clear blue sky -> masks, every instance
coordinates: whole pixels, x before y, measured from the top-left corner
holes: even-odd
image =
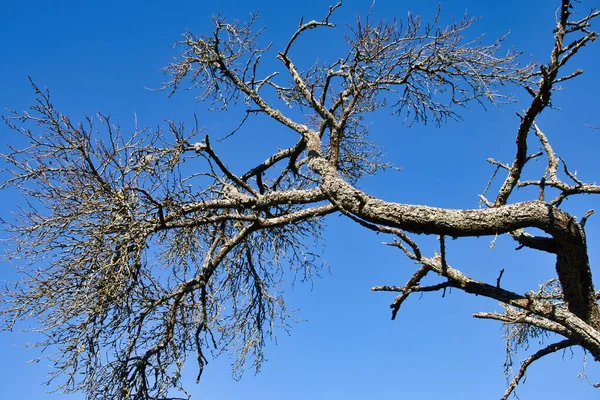
[[[229,374],[231,360],[223,358],[210,362],[199,385],[192,384],[196,371],[190,364],[188,388],[194,399],[364,399],[368,398],[465,399],[499,398],[504,391],[502,327],[497,322],[473,320],[472,313],[497,309],[496,303],[453,292],[442,299],[438,293],[411,298],[401,310],[396,321],[390,321],[391,294],[369,292],[369,287],[382,284],[403,285],[416,267],[397,251],[379,244],[385,239],[364,230],[337,216],[328,219],[324,255],[332,269],[313,283],[288,288],[289,308],[299,308],[298,316],[306,321],[293,326],[289,335],[279,331],[277,343],[267,346],[268,361],[258,376],[249,371],[238,383]],[[210,135],[221,136],[237,124],[234,116],[204,112],[204,105],[190,101],[192,93],[183,93],[168,99],[165,93],[149,91],[166,78],[157,71],[176,54],[171,46],[185,30],[207,34],[211,28],[210,16],[220,14],[245,20],[252,11],[260,10],[261,23],[268,27],[264,39],[280,49],[297,26],[300,17],[321,18],[330,3],[314,0],[280,3],[265,1],[57,1],[4,2],[0,27],[0,107],[24,110],[33,98],[26,76],[51,89],[57,106],[74,119],[100,111],[111,114],[113,120],[130,127],[135,112],[141,125],[155,126],[165,119],[190,120],[195,111]],[[361,184],[370,193],[393,201],[459,208],[478,208],[478,199],[493,169],[485,160],[490,157],[506,162],[512,161],[517,117],[525,102],[486,111],[475,105],[463,113],[464,121],[436,127],[402,127],[398,119],[379,113],[372,125],[374,138],[385,147],[385,154],[403,171],[383,173]],[[539,122],[558,152],[585,181],[600,181],[600,131],[588,129],[583,124],[600,125],[598,105],[600,46],[586,48],[572,65],[587,72],[552,98],[561,111],[545,111]],[[473,34],[486,33],[486,41],[511,31],[508,45],[524,51],[524,60],[546,61],[551,46],[557,0],[503,1],[441,0],[443,22],[465,13],[482,17]],[[553,275],[553,259],[525,250],[514,252],[515,243],[501,239],[491,252],[488,248],[490,238],[455,241],[448,244],[448,262],[477,278],[494,281],[500,269],[505,268],[503,283],[514,290],[527,291]],[[1,397],[9,399],[83,399],[83,395],[42,395],[50,388],[43,385],[46,363],[24,365],[38,353],[14,346],[36,338],[16,332],[0,334],[0,375]],[[582,353],[555,355],[533,366],[519,392],[522,399],[596,398],[600,392],[575,376],[581,371]],[[403,18],[408,11],[428,17],[435,12],[437,1],[417,2],[381,0],[375,4],[374,17]],[[225,146],[231,166],[262,161],[262,154],[252,132],[246,131]],[[318,33],[310,31],[293,57],[300,58],[334,54],[337,41],[319,41]],[[340,25],[335,34],[343,35],[345,22],[367,12],[372,1],[347,0],[332,20]],[[587,223],[592,266],[598,265],[599,215]],[[7,217],[21,200],[9,191],[0,197],[0,216]],[[598,204],[597,197],[570,202],[567,209],[580,216]],[[15,134],[0,126],[1,145],[16,143]],[[589,362],[588,373],[592,382],[600,382],[600,368]],[[0,279],[14,279],[10,264],[0,268]],[[583,0],[578,7],[583,13],[598,2]],[[526,101],[526,94],[513,87],[514,94]],[[514,198],[531,198],[533,193],[524,191]],[[600,269],[595,268],[597,288]],[[431,255],[435,246],[425,247]]]

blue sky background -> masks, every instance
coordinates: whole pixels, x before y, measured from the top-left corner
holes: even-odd
[[[230,359],[222,358],[210,362],[199,385],[192,384],[196,371],[192,363],[188,366],[188,387],[193,399],[324,399],[407,398],[430,399],[499,399],[507,384],[503,375],[504,345],[500,323],[472,319],[473,312],[498,309],[495,302],[452,291],[442,299],[439,293],[415,296],[404,304],[396,321],[390,321],[391,294],[370,292],[369,287],[382,284],[403,285],[416,267],[398,251],[380,244],[385,238],[359,228],[340,216],[328,218],[323,253],[331,268],[312,283],[288,287],[289,308],[299,308],[298,317],[306,321],[293,326],[289,335],[283,331],[267,349],[268,361],[258,376],[249,371],[238,383],[230,377]],[[74,119],[101,111],[126,128],[133,125],[134,112],[141,126],[155,126],[165,119],[190,121],[195,111],[211,136],[221,137],[237,125],[239,114],[205,113],[205,105],[191,101],[194,92],[182,92],[169,99],[164,92],[153,92],[165,78],[159,71],[177,53],[170,47],[185,30],[208,34],[212,28],[210,17],[220,13],[232,18],[247,19],[250,12],[260,10],[261,24],[267,25],[264,41],[273,41],[274,49],[281,50],[297,26],[300,17],[321,19],[330,3],[314,0],[284,4],[270,1],[111,1],[97,2],[73,1],[4,2],[0,27],[0,108],[23,110],[34,100],[26,76],[31,76],[38,85],[50,87],[57,107]],[[463,113],[464,121],[447,123],[440,129],[430,126],[401,127],[400,120],[379,112],[372,122],[373,138],[384,147],[386,156],[403,170],[385,172],[360,184],[367,192],[393,201],[459,208],[478,208],[478,198],[494,168],[484,161],[490,157],[510,163],[514,155],[514,136],[518,122],[515,112],[527,107],[525,101],[485,112],[475,104]],[[546,132],[558,154],[587,182],[598,181],[600,131],[589,129],[583,124],[600,125],[598,102],[600,52],[598,45],[583,50],[570,66],[586,70],[584,76],[565,84],[565,91],[553,94],[554,104],[562,110],[545,110],[538,124]],[[460,0],[441,2],[443,22],[464,14],[483,17],[474,27],[473,35],[485,33],[486,42],[510,31],[507,45],[524,51],[524,60],[546,61],[552,45],[555,12],[560,2],[544,0],[488,2]],[[500,269],[506,269],[502,282],[507,288],[524,292],[554,276],[553,258],[529,250],[513,251],[516,244],[502,237],[491,252],[488,248],[491,238],[457,240],[448,243],[448,262],[476,278],[494,282]],[[0,333],[0,384],[3,398],[36,399],[83,399],[83,395],[42,395],[52,388],[43,385],[48,363],[24,364],[39,353],[14,346],[36,340],[32,335]],[[518,389],[521,399],[596,398],[600,392],[575,376],[582,370],[582,352],[553,355],[531,367],[526,383]],[[299,65],[313,62],[315,56],[334,60],[346,23],[370,10],[371,1],[348,0],[333,19],[340,27],[320,38],[318,31],[308,32],[292,56]],[[296,138],[290,136],[269,144],[270,125],[260,120],[218,148],[233,169],[259,162],[270,152]],[[437,1],[416,2],[381,0],[374,6],[373,17],[404,18],[408,10],[427,19],[435,13]],[[598,265],[599,216],[592,217],[587,226],[592,266]],[[579,217],[598,204],[594,197],[568,201],[565,207]],[[14,192],[4,192],[0,198],[0,216],[6,218],[21,200]],[[0,125],[0,145],[20,143],[14,133]],[[13,280],[12,266],[6,263],[0,267],[0,279]],[[587,371],[592,382],[600,382],[600,368],[590,363]],[[429,255],[436,247],[433,240],[419,237]],[[598,2],[585,0],[576,7],[582,14]],[[521,190],[512,200],[537,197],[533,191]],[[520,99],[528,101],[526,93],[511,88]],[[543,170],[544,162],[539,161],[535,170]],[[595,267],[597,287],[599,270]]]

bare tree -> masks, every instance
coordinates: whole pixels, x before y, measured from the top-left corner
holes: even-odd
[[[246,23],[214,18],[214,31],[205,37],[187,33],[178,45],[182,52],[164,69],[171,79],[163,87],[173,93],[186,84],[199,92],[198,99],[225,112],[230,105],[242,105],[246,111],[240,127],[250,118],[268,118],[297,136],[295,145],[280,150],[242,174],[230,169],[198,127],[169,122],[167,131],[136,128],[134,135],[126,135],[104,115],[76,123],[53,107],[49,93],[33,84],[37,100],[28,112],[15,112],[4,120],[30,142],[26,148],[13,148],[2,157],[10,166],[4,187],[17,187],[28,201],[18,220],[5,224],[15,245],[10,259],[18,261],[23,278],[3,291],[1,314],[8,330],[19,320],[36,319],[36,330],[46,336],[40,345],[57,349],[54,376],[66,376],[63,391],[85,391],[90,398],[167,398],[172,389],[181,389],[181,366],[190,355],[197,359],[199,380],[207,348],[237,352],[236,373],[241,373],[247,359],[258,369],[264,360],[263,345],[277,326],[286,326],[289,314],[277,288],[288,266],[305,277],[322,263],[310,243],[321,234],[323,217],[341,213],[363,228],[394,237],[391,243],[420,266],[404,286],[378,286],[372,290],[398,293],[391,306],[393,319],[410,294],[455,289],[502,302],[503,313],[480,312],[475,317],[501,321],[507,328],[509,345],[518,346],[529,338],[549,333],[558,339],[527,358],[503,396],[507,399],[534,360],[572,346],[579,346],[600,360],[600,310],[593,284],[584,227],[591,212],[579,221],[560,207],[567,197],[600,193],[600,186],[581,181],[556,154],[535,118],[548,107],[557,84],[582,74],[565,68],[575,54],[597,37],[590,24],[600,13],[594,10],[579,20],[571,19],[572,1],[561,0],[549,61],[520,66],[517,53],[499,51],[504,38],[490,44],[466,36],[475,19],[467,17],[442,27],[437,16],[429,25],[410,15],[403,23],[357,19],[346,34],[346,49],[334,63],[299,69],[293,59],[293,48],[307,30],[332,28],[336,4],[322,20],[303,21],[280,52],[259,44],[260,32],[255,17]],[[506,175],[497,194],[482,193],[483,209],[461,210],[395,203],[370,196],[356,186],[362,179],[387,167],[376,145],[368,140],[370,113],[383,108],[401,116],[406,124],[429,121],[438,124],[458,116],[456,107],[471,102],[498,104],[512,100],[499,90],[510,84],[522,87],[532,98],[515,131],[515,157],[511,163],[488,160],[497,167],[491,180]],[[528,293],[517,293],[501,286],[501,277],[490,283],[472,279],[446,261],[446,238],[509,235],[521,246],[556,255],[556,279]],[[438,235],[439,252],[425,256],[411,234]],[[536,180],[521,179],[530,160],[542,157],[548,161],[543,176]],[[509,202],[515,187],[539,186],[538,197],[524,202]],[[261,59],[275,53],[284,73],[264,73]],[[537,140],[544,151],[530,155],[527,146]],[[437,285],[421,285],[427,275],[440,276]],[[301,117],[288,108],[301,106]],[[542,236],[531,233],[531,227],[544,232]]]

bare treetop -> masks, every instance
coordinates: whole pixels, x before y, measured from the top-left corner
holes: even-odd
[[[365,229],[391,236],[390,243],[419,266],[404,286],[377,286],[372,290],[394,292],[392,319],[410,294],[455,289],[502,302],[504,313],[480,312],[475,317],[502,321],[507,327],[509,344],[517,346],[545,331],[560,337],[556,342],[540,349],[525,361],[503,397],[508,398],[532,361],[570,346],[579,346],[600,359],[600,314],[588,256],[584,225],[591,212],[579,220],[560,207],[565,198],[582,194],[599,194],[600,186],[581,181],[557,155],[535,118],[551,104],[551,95],[557,84],[579,76],[582,70],[565,67],[582,48],[597,37],[590,25],[600,12],[592,11],[580,20],[572,20],[570,0],[561,1],[549,60],[520,64],[519,53],[502,48],[504,36],[488,45],[482,36],[472,39],[468,31],[476,19],[466,16],[445,27],[438,13],[430,24],[411,14],[403,21],[374,20],[368,15],[344,27],[336,26],[336,3],[321,20],[300,21],[282,50],[262,41],[256,15],[246,23],[215,16],[213,32],[205,35],[186,33],[176,47],[180,52],[164,70],[170,78],[163,87],[173,95],[181,88],[190,88],[207,106],[227,113],[229,105],[243,106],[245,114],[234,134],[251,118],[268,118],[296,136],[295,145],[280,149],[241,174],[231,171],[199,127],[170,122],[166,131],[138,128],[129,136],[104,115],[75,122],[55,108],[48,92],[32,83],[37,102],[26,113],[14,112],[4,120],[29,143],[3,155],[11,174],[2,187],[17,187],[28,201],[17,221],[5,223],[15,247],[9,258],[22,261],[22,279],[3,290],[1,315],[7,330],[20,320],[36,319],[36,330],[45,335],[40,345],[59,349],[53,357],[56,376],[67,376],[61,390],[86,392],[90,398],[166,398],[181,386],[182,363],[191,356],[197,360],[199,380],[210,349],[238,354],[233,373],[240,374],[248,360],[257,371],[264,360],[263,346],[276,327],[287,327],[290,317],[279,287],[288,267],[301,277],[310,277],[323,263],[312,245],[321,238],[323,218],[334,213],[344,215]],[[406,125],[460,118],[460,107],[472,102],[494,106],[513,100],[507,90],[521,91],[532,99],[514,130],[515,156],[511,164],[489,159],[497,168],[481,198],[485,209],[447,209],[397,203],[373,197],[356,186],[362,178],[390,166],[369,136],[369,117],[381,109],[397,114]],[[446,239],[508,234],[521,246],[556,255],[556,279],[523,294],[502,286],[501,275],[493,283],[474,280],[446,260]],[[293,52],[307,30],[337,29],[345,37],[345,47],[327,63],[301,70]],[[544,175],[534,181],[521,178],[531,159],[547,158]],[[440,249],[434,254],[426,255],[412,234],[437,235]],[[520,186],[539,186],[539,196],[524,202],[511,202],[511,194]],[[277,58],[281,69],[265,72],[266,57]],[[505,176],[497,194],[490,193],[491,181]],[[420,284],[427,275],[440,276],[437,285]],[[531,142],[543,150],[531,155]],[[296,106],[302,109],[301,117],[289,108]]]

